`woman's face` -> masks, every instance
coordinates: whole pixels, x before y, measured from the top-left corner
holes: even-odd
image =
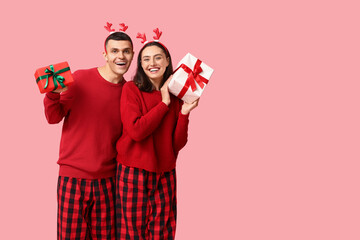
[[[165,54],[163,50],[157,46],[150,46],[145,48],[142,52],[141,57],[141,65],[145,73],[151,81],[156,82],[161,82],[162,79],[168,65],[169,65],[169,61]]]

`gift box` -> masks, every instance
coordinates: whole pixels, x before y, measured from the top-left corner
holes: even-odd
[[[41,93],[44,93],[63,88],[67,86],[70,86],[73,82],[74,81],[71,73],[70,68],[67,62],[64,62],[52,65],[51,65],[37,69],[35,73],[35,78],[38,86]]]
[[[189,53],[179,62],[176,70],[174,71],[173,76],[171,80],[168,85],[169,91],[176,96],[184,101],[184,102],[191,103],[199,98],[203,92],[214,70],[200,60]]]

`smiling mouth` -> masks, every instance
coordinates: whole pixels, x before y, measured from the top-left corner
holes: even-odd
[[[152,73],[158,72],[160,69],[158,68],[151,68],[148,70]]]
[[[116,65],[121,66],[125,66],[127,64],[124,62],[118,62],[120,63],[115,63]]]

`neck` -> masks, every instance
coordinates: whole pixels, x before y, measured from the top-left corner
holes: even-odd
[[[105,65],[100,67],[99,66],[98,70],[100,74],[103,78],[109,82],[116,84],[120,83],[123,79],[123,75],[116,74],[112,71],[108,65]]]
[[[161,90],[160,89],[160,86],[162,79],[150,79],[151,82],[154,86],[157,91]]]

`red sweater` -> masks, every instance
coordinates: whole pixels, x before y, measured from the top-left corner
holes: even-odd
[[[60,170],[59,175],[64,176],[89,179],[105,178],[115,176],[116,170],[116,142],[121,135],[122,129],[120,114],[120,99],[123,86],[125,81],[118,84],[114,84],[107,81],[101,76],[96,68],[85,70],[80,70],[73,73],[74,80],[74,84],[70,86],[68,90],[60,94],[51,92],[46,94],[44,99],[45,113],[47,120],[50,124],[59,123],[64,117],[60,147],[59,160]]]
[[[122,164],[127,166],[140,168],[152,172],[157,172],[159,173],[169,171],[175,168],[176,160],[179,150],[183,148],[187,142],[188,120],[189,115],[184,115],[180,113],[182,101],[171,95],[171,102],[169,106],[162,102],[161,91],[144,92],[139,90],[135,84],[131,81],[124,85],[121,102],[121,117],[123,125],[123,133],[116,146],[118,152],[117,161]]]

